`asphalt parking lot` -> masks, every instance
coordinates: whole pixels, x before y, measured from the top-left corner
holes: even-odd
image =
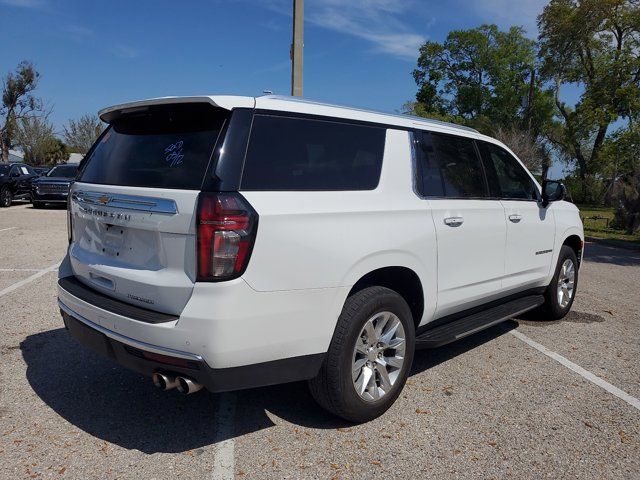
[[[77,345],[64,331],[56,303],[56,264],[62,259],[67,241],[65,210],[34,210],[27,204],[0,210],[0,478],[76,478],[80,479],[151,478],[377,478],[640,478],[640,253],[588,243],[573,312],[563,321],[543,322],[532,318],[512,320],[446,347],[418,352],[410,379],[398,402],[383,417],[358,427],[336,419],[318,409],[302,383],[217,395],[202,392],[191,396],[157,392],[149,379],[131,373]]]

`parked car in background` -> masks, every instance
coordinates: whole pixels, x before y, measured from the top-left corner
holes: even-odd
[[[40,208],[49,203],[66,203],[69,192],[69,188],[77,173],[78,169],[78,165],[61,164],[54,167],[44,176],[34,179],[31,183],[31,202],[35,208]]]
[[[29,199],[31,183],[34,178],[37,178],[37,173],[29,166],[22,163],[0,163],[0,207],[5,208],[10,206],[14,200],[22,199],[27,200]]]
[[[40,176],[46,175],[50,170],[50,168],[49,167],[41,166],[32,166],[32,169]]]

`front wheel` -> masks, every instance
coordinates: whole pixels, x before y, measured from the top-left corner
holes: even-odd
[[[13,200],[13,196],[11,192],[8,187],[4,187],[0,192],[0,207],[5,208],[11,206]]]
[[[328,411],[349,421],[358,422],[369,421],[383,414],[395,401],[404,387],[413,359],[415,343],[415,328],[410,309],[405,300],[395,291],[382,287],[369,287],[354,294],[347,299],[337,323],[336,329],[324,362],[317,377],[309,381],[310,391],[317,402]]]
[[[564,245],[561,248],[554,276],[545,293],[545,303],[542,305],[541,309],[547,319],[552,320],[557,320],[562,318],[567,315],[570,310],[574,300],[578,282],[578,264],[576,254],[574,250],[568,246]]]

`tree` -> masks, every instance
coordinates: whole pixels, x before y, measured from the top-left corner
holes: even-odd
[[[614,226],[625,229],[630,234],[635,234],[640,228],[640,125],[635,123],[627,128],[617,130],[607,142],[603,148],[603,156],[613,157],[613,161],[608,162],[609,168],[613,168],[610,174],[611,178],[608,194],[616,200],[616,210]]]
[[[579,175],[585,186],[588,175],[596,173],[606,141],[608,129],[613,122],[621,118],[631,122],[637,121],[640,109],[640,0],[551,0],[538,19],[540,48],[539,56],[543,64],[542,73],[551,83],[561,127],[551,132],[550,138],[577,167]],[[577,104],[573,108],[560,99],[561,88],[568,84],[577,84],[584,90]]]
[[[416,99],[422,111],[429,115],[451,116],[456,117],[486,133],[491,133],[498,127],[510,129],[516,128],[529,131],[537,138],[545,124],[551,121],[553,113],[552,97],[543,88],[542,80],[536,75],[536,49],[535,42],[525,37],[522,27],[512,27],[507,31],[500,31],[496,25],[483,25],[475,29],[451,31],[443,43],[428,41],[421,47],[416,69],[412,72],[419,89]]]
[[[2,101],[0,108],[0,117],[2,122],[0,126],[0,160],[7,162],[10,147],[12,147],[18,123],[22,118],[33,115],[37,112],[42,110],[42,101],[31,94],[37,86],[39,74],[31,63],[23,60],[17,67],[15,72],[9,72],[3,80]]]
[[[102,132],[103,128],[102,124],[96,115],[85,115],[76,120],[69,120],[68,124],[63,127],[64,132],[63,134],[65,142],[72,151],[79,153],[86,154],[92,145]]]
[[[48,122],[46,117],[41,117],[33,116],[31,117],[22,117],[18,123],[15,136],[15,144],[21,147],[25,155],[24,160],[29,163],[39,164],[45,160],[45,156],[51,149],[54,142],[54,130],[52,125]]]
[[[536,138],[529,132],[525,130],[520,130],[515,128],[509,129],[499,127],[494,133],[494,137],[509,147],[525,165],[529,170],[534,172],[542,170],[545,157],[548,157],[548,153],[542,149],[540,144],[536,142]]]
[[[49,150],[45,154],[44,159],[45,163],[50,165],[54,165],[58,163],[65,162],[69,159],[69,150],[63,141],[56,137],[53,137],[50,146]]]

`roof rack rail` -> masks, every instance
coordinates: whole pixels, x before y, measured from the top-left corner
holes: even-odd
[[[279,100],[329,107],[340,108],[359,112],[376,114],[409,120],[413,120],[462,130],[469,131],[476,133],[480,133],[479,131],[471,127],[434,119],[412,115],[382,112],[368,109],[328,103],[316,101],[285,95],[264,95],[260,98],[265,98]]]

